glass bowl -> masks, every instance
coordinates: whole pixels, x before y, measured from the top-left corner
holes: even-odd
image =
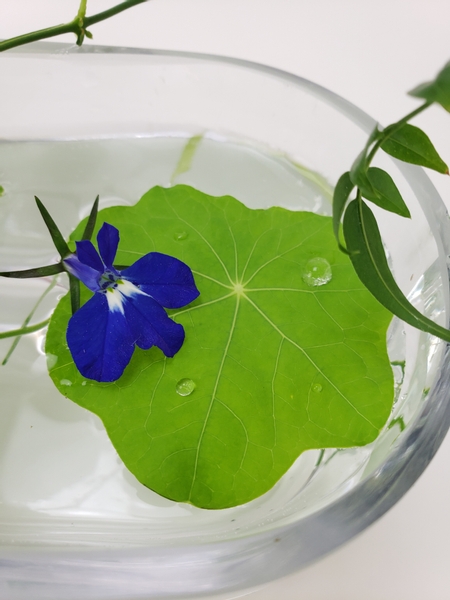
[[[396,400],[391,417],[377,440],[369,446],[344,450],[338,448],[305,452],[270,492],[248,504],[221,511],[207,511],[165,500],[139,484],[121,464],[98,418],[59,395],[48,377],[43,349],[44,331],[24,337],[1,372],[1,555],[3,587],[15,598],[115,599],[196,597],[247,588],[288,574],[336,548],[376,520],[404,494],[427,466],[450,426],[449,363],[445,344],[394,319],[387,338],[396,381]],[[56,256],[33,204],[33,195],[41,197],[66,236],[100,193],[101,205],[133,204],[153,185],[189,184],[215,196],[232,194],[251,207],[279,206],[331,214],[332,187],[360,151],[376,122],[350,103],[311,82],[271,68],[234,59],[185,53],[124,48],[76,47],[57,44],[37,44],[6,53],[0,62],[2,85],[0,139],[1,231],[0,270],[49,264]],[[388,256],[400,286],[420,310],[448,327],[448,292],[449,220],[443,204],[422,170],[380,155],[376,163],[392,173],[414,217],[409,221],[377,212]],[[2,329],[17,328],[46,289],[49,282],[5,280],[0,288]],[[47,317],[65,288],[62,279],[41,301],[32,319],[37,322]],[[11,340],[0,340],[2,359]]]

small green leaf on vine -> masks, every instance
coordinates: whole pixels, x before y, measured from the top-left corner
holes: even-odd
[[[441,105],[446,110],[450,112],[450,60],[439,73],[433,81],[420,85],[409,92],[411,96],[422,98],[431,103],[435,102]]]
[[[406,124],[389,136],[386,140],[382,142],[381,147],[385,152],[402,161],[432,169],[440,173],[445,174],[449,174],[449,169],[447,165],[441,158],[427,135],[419,128],[409,124]]]
[[[410,218],[410,212],[405,203],[396,185],[390,175],[385,171],[376,167],[370,167],[367,172],[367,177],[375,194],[367,194],[366,190],[361,190],[362,195],[367,199],[384,209],[404,217]]]
[[[346,249],[342,246],[339,235],[341,219],[345,209],[345,206],[349,198],[351,193],[355,186],[351,180],[349,172],[345,172],[338,181],[335,188],[333,198],[333,229],[335,237],[341,250],[346,252]]]
[[[398,286],[390,270],[376,219],[367,204],[362,201],[353,200],[348,206],[344,216],[344,237],[354,268],[360,279],[380,303],[405,322],[423,331],[430,333],[450,342],[450,331],[438,325],[424,316],[412,306]]]

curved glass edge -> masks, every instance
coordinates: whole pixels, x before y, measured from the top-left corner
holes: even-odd
[[[267,74],[301,86],[309,91],[318,95],[321,99],[339,109],[350,116],[353,122],[357,124],[369,134],[378,122],[353,104],[337,94],[318,84],[307,79],[278,68],[247,60],[233,57],[192,52],[158,49],[152,49],[133,47],[86,45],[79,47],[75,44],[65,44],[57,42],[36,42],[6,51],[3,57],[9,54],[40,55],[69,55],[74,56],[93,55],[106,55],[117,54],[127,56],[157,56],[196,60],[204,62],[222,63],[245,68]]]
[[[380,517],[403,496],[418,478],[434,456],[450,426],[450,350],[448,344],[442,358],[440,373],[416,422],[393,453],[377,470],[332,504],[297,523],[247,537],[203,545],[179,547],[175,556],[174,549],[158,547],[135,550],[94,550],[87,554],[75,552],[62,558],[59,553],[28,550],[14,551],[10,548],[1,550],[3,580],[8,579],[20,568],[22,582],[24,563],[32,561],[34,574],[44,586],[59,586],[63,581],[77,589],[76,596],[66,595],[67,599],[80,597],[80,580],[88,581],[89,589],[97,584],[99,577],[104,583],[105,571],[109,573],[111,589],[116,595],[121,593],[124,571],[132,567],[136,581],[126,583],[126,594],[144,593],[151,598],[167,598],[190,594],[200,595],[241,589],[266,582],[288,574],[324,555],[355,536]],[[241,59],[187,52],[99,46],[78,46],[49,42],[40,42],[7,52],[15,54],[75,54],[80,55],[101,54],[148,55],[224,63],[262,72],[301,86],[336,108],[368,133],[374,128],[377,122],[351,103],[318,84],[281,70]],[[450,226],[445,208],[434,187],[422,169],[395,161],[414,189],[424,195],[426,201],[420,203],[435,235],[441,260],[443,281],[448,281],[445,257],[450,255]],[[445,293],[448,325],[449,291],[445,285]],[[183,582],[183,589],[178,589],[175,579]],[[55,563],[61,568],[55,578]]]

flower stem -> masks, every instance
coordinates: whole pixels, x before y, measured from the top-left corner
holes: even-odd
[[[134,6],[147,1],[148,0],[127,0],[111,8],[90,17],[85,16],[87,0],[81,0],[79,9],[76,17],[68,23],[57,25],[11,38],[0,42],[0,52],[33,42],[68,33],[74,33],[77,37],[77,44],[81,45],[86,34],[86,28],[94,24],[109,18]]]
[[[38,331],[43,328],[49,323],[50,319],[45,320],[30,326],[22,327],[18,329],[6,331],[4,332],[0,332],[0,339],[4,339],[12,337],[20,337],[24,335]],[[6,357],[2,364],[6,364]]]
[[[29,326],[30,321],[38,307],[47,294],[54,288],[57,282],[57,278],[55,277],[48,287],[44,291],[38,299],[19,329],[4,332],[0,334],[0,339],[2,339],[15,336],[15,338],[10,348],[1,364],[5,366],[20,341],[22,335],[34,332],[45,327],[49,320],[48,319],[35,325]]]
[[[80,307],[80,287],[79,280],[69,273],[70,294],[72,314],[75,314]]]
[[[63,272],[64,268],[61,262],[58,263],[41,267],[23,270],[6,272],[0,272],[0,277],[17,278],[25,278],[44,277],[54,275]]]

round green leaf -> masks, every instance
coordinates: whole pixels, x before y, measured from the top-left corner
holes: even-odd
[[[51,358],[50,375],[61,393],[99,416],[124,463],[140,482],[166,497],[205,508],[224,508],[248,502],[270,489],[305,449],[361,446],[374,440],[390,415],[393,399],[393,376],[386,348],[386,332],[391,316],[360,283],[347,256],[338,250],[333,234],[332,219],[306,212],[293,212],[280,208],[253,211],[231,197],[213,198],[186,186],[151,189],[135,207],[114,207],[99,212],[97,230],[105,220],[119,228],[121,235],[117,264],[127,265],[153,250],[173,255],[191,265],[201,294],[189,307],[169,312],[186,329],[186,342],[175,358],[167,359],[156,347],[144,352],[137,349],[123,376],[115,383],[103,384],[84,379],[76,370],[66,345],[65,334],[71,306],[67,297],[62,299],[54,312],[47,336],[46,350]],[[81,224],[73,237],[81,236]]]

